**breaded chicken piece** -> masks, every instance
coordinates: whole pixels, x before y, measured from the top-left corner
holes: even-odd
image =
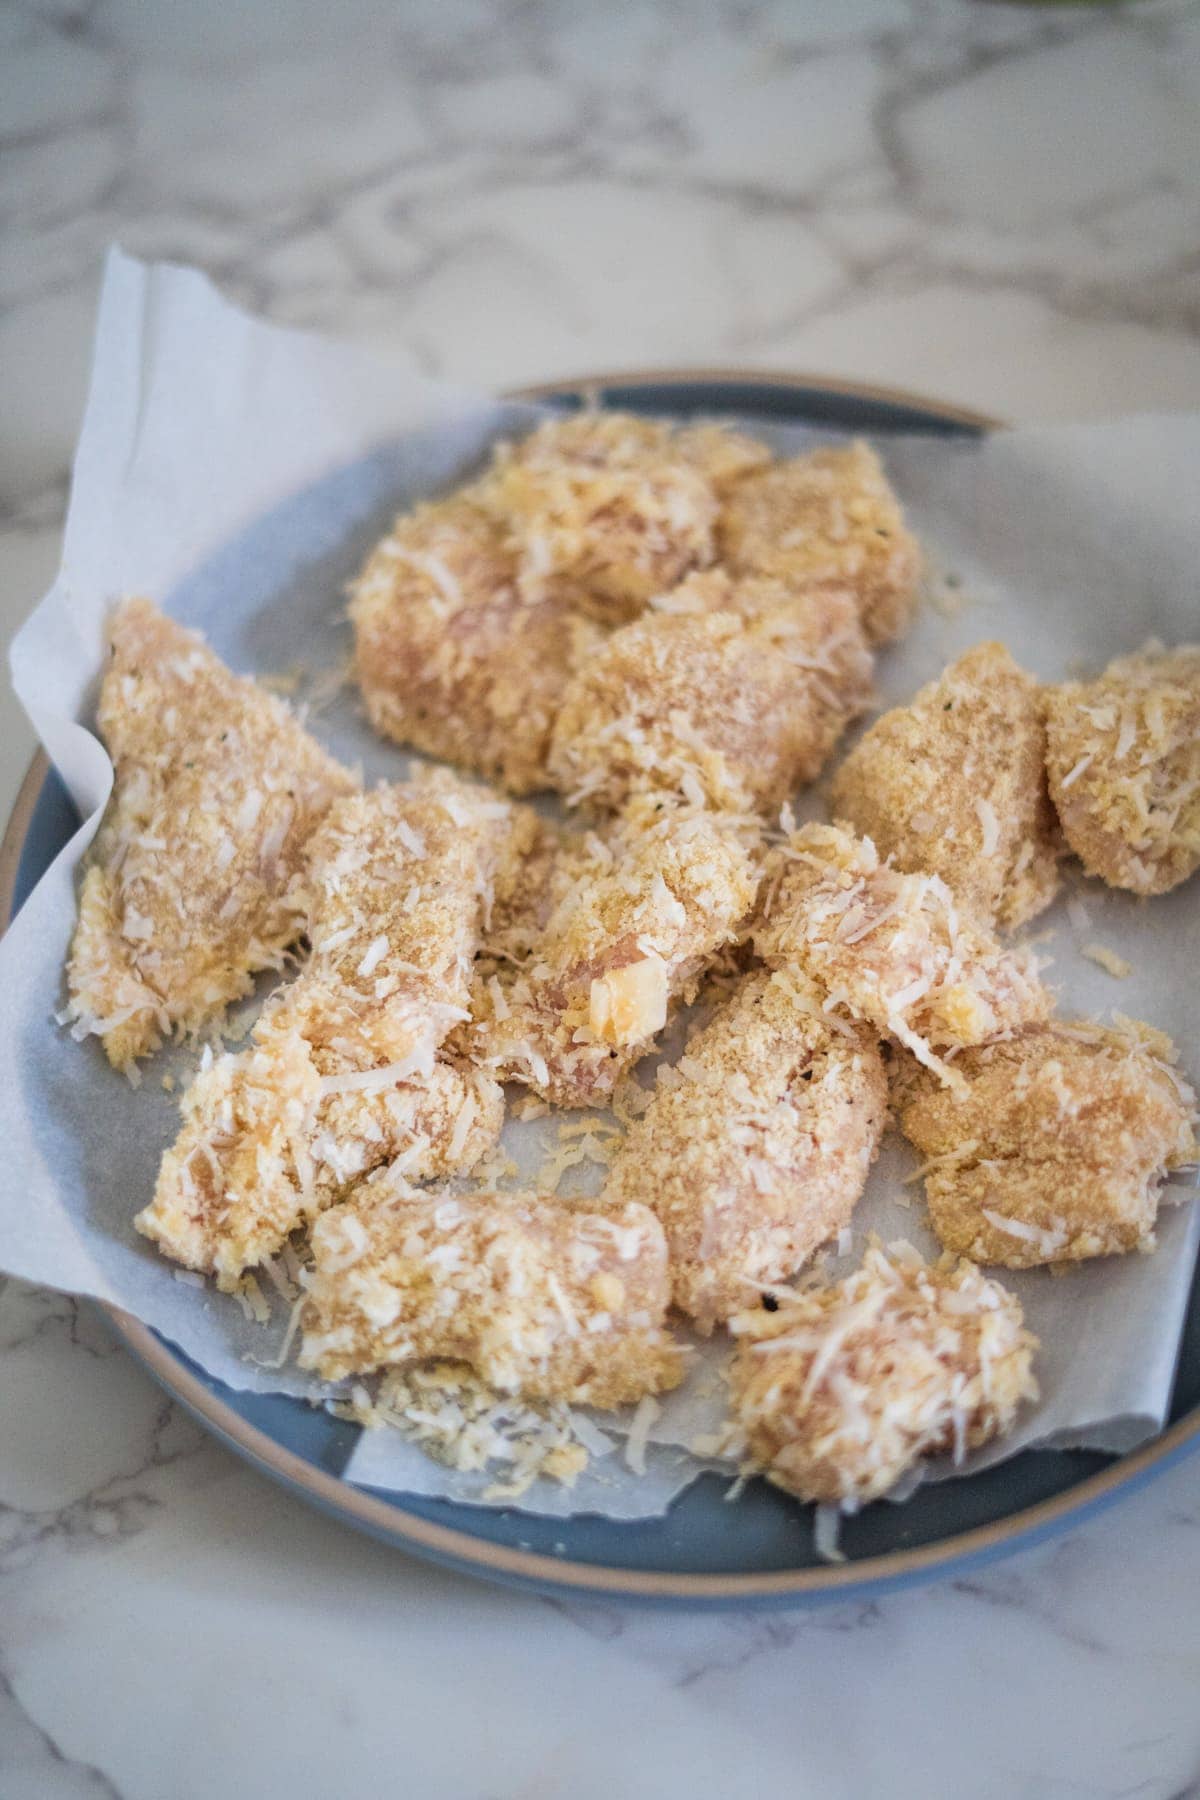
[[[887,1079],[875,1035],[822,1013],[822,996],[801,976],[750,974],[688,1046],[676,1069],[660,1072],[659,1086],[645,1114],[633,1123],[614,1162],[605,1191],[605,1202],[643,1201],[658,1213],[670,1251],[673,1302],[705,1332],[753,1300],[755,1286],[786,1280],[848,1223],[876,1154],[887,1115]]]
[[[657,1218],[639,1204],[604,1213],[583,1211],[534,1194],[415,1192],[385,1169],[357,1188],[347,1202],[325,1214],[312,1231],[314,1263],[302,1318],[301,1365],[330,1380],[435,1357],[465,1362],[499,1392],[613,1408],[679,1384],[683,1357],[664,1325],[670,1292],[666,1247]]]
[[[907,705],[889,711],[876,721],[837,771],[830,792],[830,811],[868,838],[902,870],[939,875],[964,906],[994,927],[1013,928],[1032,918],[1053,900],[1058,884],[1056,823],[1046,787],[1044,704],[1037,682],[1017,666],[1003,644],[987,641],[964,653]]]
[[[827,996],[826,1003],[885,1032],[949,1082],[956,1080],[944,1054],[995,1039],[1050,1016],[1050,999],[1037,977],[1035,961],[1027,951],[1003,949],[987,929],[960,912],[953,895],[938,876],[902,874],[880,860],[871,840],[857,838],[841,827],[808,824],[767,858],[758,918],[751,933],[755,950],[770,967],[796,969],[814,981]]]
[[[719,499],[704,466],[722,467],[711,440],[693,438],[681,446],[671,425],[618,412],[589,411],[547,420],[522,441],[498,446],[492,466],[482,485],[487,501],[508,524],[520,546],[519,586],[526,597],[537,597],[550,577],[556,592],[605,624],[619,624],[637,615],[652,596],[675,585],[689,571],[712,562]]]
[[[1114,661],[1096,681],[1066,683],[1047,691],[1048,770],[1051,795],[1069,845],[1090,875],[1142,895],[1162,894],[1183,882],[1200,866],[1200,645],[1186,645],[1169,651],[1153,643],[1139,653]]]
[[[1049,1025],[1006,1042],[964,1053],[954,1064],[966,1085],[961,1095],[947,1094],[916,1069],[899,1090],[898,1116],[903,1133],[930,1159],[925,1188],[933,1228],[946,1249],[1014,1269],[1151,1248],[1163,1172],[1194,1157],[1195,1094],[1176,1069],[1176,1049],[1164,1035],[1131,1020],[1112,1030],[1085,1021]]]
[[[733,1412],[745,1435],[749,1467],[803,1500],[854,1508],[885,1495],[918,1459],[951,1452],[956,1459],[1011,1430],[1021,1403],[1038,1398],[1031,1365],[1038,1341],[1024,1328],[1022,1308],[1013,1295],[970,1263],[947,1257],[926,1266],[910,1245],[870,1246],[858,1271],[832,1286],[810,1289],[780,1302],[776,1311],[750,1310],[731,1322],[739,1343],[731,1374]]]
[[[480,504],[480,490],[474,487],[401,516],[372,554],[354,588],[349,610],[355,633],[357,675],[372,725],[385,737],[481,773],[518,794],[546,786],[545,759],[550,733],[567,681],[601,639],[600,628],[577,613],[557,587],[547,582],[518,589],[518,553],[505,522]]]
[[[652,1048],[673,1001],[693,998],[701,974],[719,950],[734,939],[753,902],[757,871],[741,825],[701,810],[658,808],[651,802],[620,817],[603,836],[590,833],[564,841],[550,887],[558,898],[530,954],[522,961],[499,965],[494,980],[475,984],[472,1029],[465,1036],[473,1061],[500,1079],[520,1081],[556,1105],[603,1105],[626,1069]]]
[[[873,662],[859,626],[857,602],[849,592],[795,595],[780,581],[761,577],[735,579],[717,569],[689,577],[637,620],[619,630],[577,671],[563,698],[550,753],[550,772],[569,799],[615,810],[636,791],[661,790],[722,809],[775,812],[797,785],[815,779],[843,728],[868,702]]]
[[[508,822],[508,805],[440,770],[414,781],[356,796],[336,804],[311,844],[311,956],[295,981],[272,996],[256,1024],[250,1049],[218,1058],[200,1072],[184,1099],[181,1135],[164,1158],[153,1200],[135,1223],[164,1253],[229,1285],[333,1199],[346,1182],[398,1156],[410,1175],[429,1177],[469,1167],[495,1143],[503,1118],[502,1098],[494,1083],[436,1063],[437,1049],[454,1023],[466,1017],[472,963],[492,872]]]
[[[221,1017],[228,1004],[250,992],[254,973],[279,966],[305,929],[304,856],[309,837],[336,797],[352,791],[355,780],[319,747],[280,700],[228,670],[197,636],[163,615],[149,600],[131,597],[116,607],[108,626],[109,657],[100,692],[97,725],[116,769],[112,797],[87,861],[67,976],[75,1035],[99,1034],[110,1061],[123,1070],[154,1050],[170,1032],[189,1033]]]
[[[717,532],[718,556],[736,573],[757,573],[777,577],[796,591],[847,589],[856,594],[863,630],[871,644],[881,644],[904,633],[915,607],[921,560],[918,543],[905,526],[902,510],[873,449],[861,441],[844,448],[818,450],[753,473],[734,485],[723,506]]]

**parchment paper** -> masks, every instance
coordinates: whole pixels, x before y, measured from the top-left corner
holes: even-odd
[[[196,1053],[174,1050],[148,1062],[138,1090],[109,1068],[96,1042],[78,1045],[54,1024],[74,914],[74,873],[108,795],[112,768],[90,729],[105,614],[120,593],[146,591],[207,638],[239,672],[330,671],[349,651],[342,590],[397,507],[466,475],[496,435],[525,428],[537,412],[443,384],[338,344],[254,322],[223,302],[198,274],[112,255],[109,262],[59,577],[11,646],[13,683],[86,822],[45,875],[0,946],[0,1033],[8,1070],[0,1091],[0,1268],[23,1278],[115,1304],[153,1326],[229,1387],[320,1396],[315,1383],[291,1366],[273,1368],[286,1308],[268,1329],[245,1320],[235,1302],[177,1276],[131,1228],[177,1122],[178,1094],[163,1090],[163,1074],[186,1080]],[[1057,678],[1158,636],[1173,642],[1200,636],[1195,571],[1200,564],[1200,418],[1172,416],[1001,433],[982,444],[893,439],[884,446],[888,468],[934,561],[960,580],[958,613],[927,606],[911,638],[879,659],[881,701],[894,705],[969,644],[996,635],[1039,676]],[[1157,1254],[1088,1265],[1057,1279],[1044,1270],[1010,1278],[1041,1341],[1042,1401],[996,1455],[1044,1441],[1123,1451],[1157,1431],[1165,1416],[1198,1237],[1193,1205],[1164,1209]],[[1072,877],[1089,918],[1072,926],[1062,899],[1043,922],[1064,1012],[1142,1015],[1173,1035],[1192,1074],[1200,1073],[1200,1031],[1189,981],[1200,954],[1194,886],[1146,904]],[[520,1502],[526,1510],[632,1517],[660,1512],[703,1465],[675,1448],[716,1427],[722,1408],[712,1345],[656,1423],[646,1477],[634,1477],[615,1448],[570,1491],[540,1481]],[[476,1499],[492,1477],[454,1477],[392,1431],[364,1432],[346,1473],[363,1485]],[[868,1229],[934,1248],[921,1223],[920,1189],[900,1186],[914,1157],[891,1139],[854,1218],[856,1254]],[[371,779],[403,777],[410,759],[374,738],[345,688],[311,714],[314,733]],[[556,1133],[562,1117],[509,1129],[516,1157],[530,1169]],[[1078,955],[1082,942],[1102,941],[1134,964],[1121,983]],[[801,448],[817,433],[761,427],[778,448]]]

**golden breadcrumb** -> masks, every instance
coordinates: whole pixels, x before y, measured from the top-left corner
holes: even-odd
[[[848,589],[857,597],[863,630],[874,645],[896,638],[907,628],[915,607],[921,560],[918,543],[905,526],[903,514],[874,450],[861,440],[845,448],[819,450],[753,473],[735,485],[722,510],[717,534],[718,554],[734,572],[753,572],[776,576],[797,591]]]
[[[1152,643],[1139,653],[1114,661],[1096,681],[1067,683],[1048,690],[1048,769],[1051,795],[1068,842],[1088,872],[1111,885],[1145,895],[1165,893],[1185,880],[1200,866],[1200,645],[1167,650]]]
[[[674,1001],[692,998],[705,967],[722,947],[733,940],[754,899],[756,873],[743,822],[719,815],[646,803],[617,819],[603,834],[586,833],[564,841],[542,894],[553,896],[553,908],[526,958],[502,962],[473,990],[474,1025],[465,1037],[474,1061],[502,1080],[517,1080],[557,1105],[589,1105],[606,1103],[623,1073],[652,1047]]]
[[[221,1057],[201,1070],[183,1102],[184,1124],[177,1142],[164,1158],[153,1201],[135,1222],[167,1255],[230,1283],[334,1197],[344,1184],[385,1161],[403,1157],[407,1172],[421,1177],[469,1167],[494,1145],[503,1119],[502,1099],[495,1084],[435,1063],[436,1051],[454,1023],[466,1018],[473,957],[495,861],[508,826],[509,805],[443,771],[432,771],[415,781],[338,801],[311,843],[311,955],[297,979],[268,1000],[247,1051]]]
[[[1044,704],[1037,682],[1017,666],[1003,644],[987,641],[964,653],[910,702],[883,715],[841,765],[830,789],[830,811],[873,840],[879,852],[904,870],[939,875],[965,906],[989,924],[1011,928],[1028,921],[1050,903],[1058,887],[1056,823],[1046,787]]]
[[[848,1510],[881,1497],[921,1458],[950,1452],[960,1462],[967,1452],[1010,1432],[1021,1404],[1038,1398],[1031,1365],[1038,1341],[1025,1329],[1018,1299],[972,1264],[947,1257],[927,1266],[910,1245],[870,1246],[858,1271],[838,1283],[780,1299],[777,1311],[750,1310],[731,1322],[739,1343],[731,1374],[734,1415],[745,1436],[749,1467],[803,1500],[837,1504]]]
[[[382,735],[479,772],[520,794],[546,785],[545,754],[565,684],[603,635],[595,624],[577,613],[554,585],[518,588],[518,552],[504,522],[480,504],[478,487],[402,514],[370,557],[354,588],[349,611],[355,631],[357,673],[371,722]]]
[[[964,1053],[954,1064],[966,1085],[960,1096],[939,1090],[918,1070],[900,1087],[898,1113],[903,1132],[929,1160],[926,1188],[931,1224],[945,1248],[1015,1269],[1151,1247],[1163,1171],[1194,1158],[1195,1093],[1175,1068],[1176,1049],[1163,1034],[1131,1020],[1111,1030],[1083,1021],[1047,1026],[1007,1042]]]
[[[865,1028],[832,1023],[822,1011],[822,996],[801,977],[758,972],[744,978],[727,1002],[691,1041],[675,1069],[660,1071],[658,1090],[644,1115],[631,1126],[604,1189],[606,1202],[640,1199],[656,1211],[664,1226],[670,1253],[674,1303],[706,1331],[752,1301],[756,1285],[784,1281],[847,1225],[878,1148],[887,1113],[887,1081],[877,1042]]]
[[[1005,951],[986,928],[960,912],[954,897],[939,876],[902,874],[880,860],[873,844],[837,826],[809,824],[768,856],[758,918],[752,932],[755,950],[770,966],[795,968],[814,980],[827,996],[826,1003],[884,1031],[947,1080],[955,1079],[944,1057],[947,1052],[994,1039],[1049,1016],[1050,1002],[1028,951]]]
[[[548,420],[519,442],[499,445],[481,490],[520,542],[518,583],[526,597],[539,597],[548,577],[558,593],[606,624],[620,623],[635,616],[652,596],[673,586],[690,570],[711,563],[718,504],[716,489],[704,469],[715,460],[712,439],[694,439],[680,447],[672,426],[625,413],[592,411]],[[749,463],[735,448],[733,462]]]
[[[636,1204],[602,1215],[525,1193],[458,1193],[410,1190],[390,1171],[380,1171],[319,1221],[311,1233],[314,1258],[302,1320],[301,1364],[329,1380],[437,1357],[468,1363],[498,1392],[611,1408],[679,1384],[683,1357],[664,1325],[670,1292],[666,1246],[654,1213]]]
[[[197,636],[163,615],[148,599],[130,598],[116,608],[108,627],[109,658],[100,693],[97,724],[116,768],[113,795],[88,858],[68,971],[69,1009],[78,1036],[97,1033],[112,1064],[123,1069],[155,1049],[170,1031],[191,1032],[220,1017],[228,1004],[251,991],[254,972],[279,967],[305,928],[304,852],[308,839],[336,796],[352,791],[354,779],[316,744],[283,703],[248,679],[235,677]]]
[[[868,702],[873,664],[859,625],[857,604],[849,592],[795,595],[782,582],[757,576],[734,580],[716,569],[685,580],[638,620],[615,632],[577,672],[565,693],[550,751],[551,773],[570,800],[616,809],[634,791],[659,789],[731,811],[776,810],[798,784],[815,779],[842,729]]]

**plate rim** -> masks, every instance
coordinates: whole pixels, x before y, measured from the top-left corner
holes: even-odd
[[[125,1346],[161,1386],[243,1459],[312,1504],[376,1538],[483,1579],[560,1592],[700,1606],[770,1601],[794,1603],[900,1586],[1013,1551],[1109,1504],[1200,1443],[1200,1406],[1195,1407],[1142,1446],[1048,1499],[927,1545],[895,1550],[849,1563],[761,1573],[670,1573],[580,1562],[504,1545],[405,1511],[403,1507],[321,1469],[248,1421],[186,1366],[172,1346],[140,1321],[111,1304],[96,1302]],[[903,406],[983,432],[1004,428],[1003,420],[903,388],[801,373],[720,367],[607,372],[520,386],[502,397],[532,402],[593,389],[735,384],[767,390],[784,387]],[[11,921],[18,868],[33,813],[52,764],[39,746],[25,772],[0,841],[0,935]]]

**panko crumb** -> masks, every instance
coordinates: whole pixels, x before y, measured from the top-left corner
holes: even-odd
[[[873,645],[886,642],[904,633],[915,609],[921,565],[920,547],[905,525],[902,509],[886,478],[878,455],[863,441],[846,447],[817,450],[748,475],[734,486],[722,509],[718,531],[719,554],[733,572],[777,576],[796,592],[847,588],[856,596],[863,631]]]
[[[748,1310],[730,1323],[739,1344],[731,1372],[732,1410],[746,1442],[747,1468],[800,1498],[850,1510],[887,1494],[920,1459],[947,1453],[960,1463],[968,1452],[1011,1431],[1021,1404],[1038,1398],[1032,1367],[1037,1341],[1025,1328],[1017,1298],[969,1262],[947,1257],[927,1266],[909,1245],[874,1242],[856,1272],[831,1286],[776,1298],[776,1311]]]
[[[876,721],[838,769],[830,789],[830,811],[868,838],[902,870],[939,875],[964,905],[993,927],[1014,928],[1043,911],[1057,892],[1058,833],[1046,785],[1044,703],[1037,682],[1016,664],[1003,643],[985,642],[964,653],[907,705],[893,709]]]
[[[796,969],[816,983],[826,996],[825,1005],[876,1026],[952,1085],[959,1079],[946,1056],[1046,1019],[1051,1000],[1038,978],[1036,962],[1026,950],[1004,950],[986,928],[960,911],[954,896],[938,876],[903,874],[881,860],[873,844],[838,826],[808,824],[767,856],[759,912],[750,934],[756,951],[770,967]]]
[[[1133,1020],[1108,1028],[1087,1021],[1053,1023],[1006,1042],[962,1053],[954,1065],[964,1086],[957,1095],[944,1093],[915,1068],[896,1088],[900,1129],[928,1160],[924,1173],[930,1222],[945,1249],[1008,1268],[1025,1268],[1151,1248],[1164,1171],[1194,1159],[1195,1093],[1176,1067],[1177,1053],[1166,1035]]]
[[[306,927],[304,856],[308,840],[336,797],[352,792],[355,780],[313,741],[282,701],[251,680],[234,676],[197,635],[166,617],[146,598],[129,598],[116,607],[108,626],[109,657],[99,698],[98,727],[116,769],[112,798],[88,856],[67,975],[73,1036],[98,1035],[113,1066],[126,1070],[174,1032],[188,1035],[221,1018],[227,1005],[252,991],[254,973],[279,967]]]
[[[670,1295],[667,1253],[660,1224],[651,1211],[635,1204],[601,1215],[527,1193],[458,1194],[409,1188],[387,1169],[361,1183],[346,1203],[324,1214],[311,1231],[314,1260],[303,1317],[300,1364],[331,1380],[434,1358],[464,1362],[499,1393],[614,1408],[679,1384],[683,1357],[664,1324]]]
[[[787,1279],[847,1225],[875,1157],[887,1115],[887,1081],[877,1042],[864,1028],[837,1029],[822,1011],[822,996],[801,977],[759,972],[745,977],[733,996],[690,1041],[669,1085],[660,1085],[644,1114],[631,1125],[605,1188],[606,1204],[642,1200],[659,1214],[670,1248],[673,1302],[706,1332],[748,1303],[757,1287]]]
[[[1153,642],[1136,654],[1114,661],[1096,680],[1068,682],[1047,691],[1048,768],[1050,792],[1067,841],[1088,872],[1113,886],[1147,896],[1165,893],[1189,878],[1200,865],[1200,646],[1184,645],[1170,651]]]

